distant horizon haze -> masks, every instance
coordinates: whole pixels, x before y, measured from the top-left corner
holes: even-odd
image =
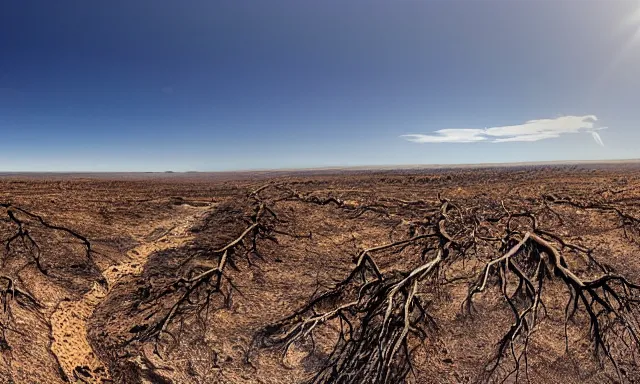
[[[257,168],[214,170],[196,170],[176,171],[172,170],[154,171],[119,170],[103,171],[87,170],[65,171],[10,171],[0,169],[0,176],[22,174],[77,174],[81,175],[88,174],[187,174],[244,173],[265,173],[321,171],[372,171],[417,170],[434,170],[488,168],[499,168],[549,166],[568,166],[579,165],[583,166],[614,165],[640,165],[640,159],[582,160],[550,161],[516,162],[503,163],[499,162],[487,163],[462,163],[440,164],[402,164],[384,165],[384,164],[341,166],[313,167],[297,168]]]

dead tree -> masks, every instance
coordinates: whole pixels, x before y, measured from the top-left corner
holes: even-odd
[[[363,250],[355,258],[355,266],[348,276],[330,290],[312,299],[306,306],[277,324],[267,327],[258,334],[256,341],[261,348],[281,346],[285,354],[292,344],[310,337],[312,344],[314,332],[320,327],[330,322],[337,322],[339,326],[339,335],[330,356],[310,382],[315,383],[360,383],[364,382],[381,383],[395,383],[403,381],[412,368],[411,361],[411,352],[437,325],[428,312],[430,300],[419,292],[424,285],[437,284],[439,271],[451,261],[464,256],[469,246],[456,240],[448,232],[446,226],[457,207],[442,199],[437,220],[422,224],[423,233],[403,240]],[[413,245],[421,254],[422,264],[406,272],[394,271],[384,274],[379,269],[374,259],[375,253],[386,252],[396,253]],[[299,200],[322,205],[322,200],[303,199]]]
[[[437,289],[446,270],[456,262],[487,260],[477,275],[469,279],[469,292],[463,306],[465,315],[473,315],[474,298],[495,286],[513,316],[513,324],[497,342],[496,354],[488,363],[481,381],[506,380],[514,375],[517,382],[522,372],[528,377],[528,349],[534,331],[540,324],[540,318],[546,315],[545,287],[553,281],[561,282],[567,289],[565,316],[565,342],[568,346],[567,326],[579,313],[587,316],[594,355],[604,364],[610,364],[623,382],[619,363],[622,359],[635,361],[640,345],[640,287],[597,260],[591,249],[567,240],[552,230],[542,228],[539,222],[553,219],[562,224],[567,221],[551,205],[566,204],[583,209],[615,213],[619,218],[626,237],[630,228],[637,228],[638,220],[619,208],[611,205],[574,203],[570,200],[545,197],[535,204],[508,209],[504,202],[461,208],[444,199],[439,199],[440,207],[427,207],[425,203],[389,199],[372,205],[384,215],[402,215],[407,213],[402,207],[418,205],[426,213],[426,219],[411,222],[409,238],[362,251],[354,257],[354,267],[346,278],[331,288],[311,298],[307,304],[279,322],[266,327],[256,335],[255,344],[261,348],[280,348],[284,354],[295,343],[310,343],[315,349],[315,334],[322,327],[330,324],[338,329],[335,343],[328,357],[310,379],[309,383],[403,383],[412,370],[412,351],[429,337],[437,337],[437,321],[428,313],[436,298],[425,296],[424,292]],[[373,256],[381,252],[396,253],[407,249],[421,255],[422,263],[406,271],[380,270]],[[367,204],[345,201],[337,197],[322,198],[313,193],[305,194],[288,189],[287,199],[320,206],[332,205],[350,214]],[[595,278],[580,277],[578,272],[569,267],[567,255],[580,255],[600,273]]]

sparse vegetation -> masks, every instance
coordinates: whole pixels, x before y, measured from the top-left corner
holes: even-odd
[[[0,323],[2,360],[0,370],[17,382],[95,382],[248,383],[549,382],[633,382],[640,379],[637,361],[640,344],[640,265],[636,257],[640,241],[640,180],[634,167],[625,169],[552,167],[447,171],[293,175],[213,181],[200,174],[145,181],[24,181],[3,181],[4,195],[10,196],[21,187],[36,190],[45,182],[49,188],[71,189],[54,205],[38,196],[4,204],[2,237],[5,250],[0,284],[5,315]],[[55,354],[56,324],[49,319],[62,302],[83,302],[93,300],[82,322],[87,334],[69,335],[73,342],[84,338],[96,361]],[[38,379],[30,379],[21,367],[35,359],[23,350],[30,342],[40,359]],[[85,182],[101,192],[97,196],[81,195]],[[36,324],[42,335],[25,331],[26,324]]]

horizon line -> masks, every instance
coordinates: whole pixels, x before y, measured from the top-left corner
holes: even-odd
[[[123,170],[105,171],[80,170],[60,171],[8,171],[0,170],[0,176],[23,174],[176,174],[213,173],[251,173],[274,172],[327,171],[354,170],[352,171],[382,170],[386,171],[391,170],[447,169],[466,168],[485,168],[490,167],[494,168],[507,167],[532,166],[559,165],[584,165],[611,164],[640,163],[640,158],[632,158],[628,159],[579,160],[523,161],[525,162],[498,162],[476,163],[448,163],[426,164],[370,165],[304,167],[296,168],[287,167],[279,168],[250,168],[231,170],[203,171],[199,170],[181,171],[174,171],[170,170],[160,171],[127,171]]]

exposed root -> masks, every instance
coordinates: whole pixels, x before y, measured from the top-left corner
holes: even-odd
[[[231,305],[231,296],[236,287],[226,275],[227,266],[236,267],[236,258],[243,255],[250,264],[250,259],[255,256],[260,257],[257,243],[259,239],[266,239],[276,241],[272,233],[275,229],[273,223],[277,221],[277,216],[266,204],[252,195],[255,201],[254,213],[246,229],[236,238],[219,249],[196,249],[194,255],[183,262],[183,265],[194,257],[204,258],[208,261],[215,260],[213,267],[207,263],[192,263],[192,267],[186,275],[181,277],[143,301],[144,305],[171,301],[171,305],[159,316],[149,324],[138,327],[135,336],[128,342],[139,341],[154,341],[154,353],[161,355],[158,346],[163,336],[168,336],[176,342],[178,338],[168,329],[177,319],[190,315],[200,317],[209,313],[213,297],[219,295],[227,308]]]
[[[13,325],[15,321],[12,309],[13,303],[28,311],[40,321],[49,327],[48,319],[45,318],[42,304],[25,286],[20,274],[25,268],[33,267],[48,279],[57,282],[64,282],[65,278],[50,272],[49,265],[50,261],[73,249],[81,248],[86,258],[86,263],[89,270],[97,272],[97,268],[92,259],[93,250],[88,239],[71,229],[50,223],[42,217],[17,206],[7,203],[0,203],[0,241],[2,245],[0,256],[0,301],[2,305],[2,317],[0,321],[0,350],[11,351],[11,347],[6,340],[6,332],[21,333]]]
[[[640,243],[640,218],[634,216],[614,205],[599,203],[588,203],[578,202],[568,198],[560,198],[554,195],[544,195],[543,198],[547,201],[553,204],[570,206],[584,210],[593,210],[603,212],[610,212],[616,214],[619,220],[619,225],[623,230],[626,238],[636,243]]]
[[[39,242],[34,237],[34,233],[46,231],[47,238],[44,238],[39,241],[48,241],[57,236],[57,233],[62,233],[78,241],[84,250],[88,262],[93,268],[92,251],[91,244],[88,239],[71,229],[49,223],[42,217],[19,207],[6,203],[0,203],[0,208],[4,209],[6,217],[2,219],[9,227],[13,227],[13,233],[2,241],[5,248],[5,256],[0,259],[3,267],[8,258],[17,253],[26,253],[37,268],[42,274],[47,275],[48,271],[44,265],[42,260],[43,250]],[[11,229],[2,228],[0,236],[4,236],[6,231],[11,233]]]
[[[426,284],[437,282],[440,269],[444,263],[452,258],[452,250],[458,254],[465,253],[447,232],[445,226],[449,211],[453,206],[447,201],[442,201],[440,220],[428,228],[429,232],[403,240],[363,250],[354,258],[355,266],[346,278],[331,289],[314,298],[305,307],[278,323],[262,330],[257,336],[255,342],[260,347],[281,347],[285,355],[292,344],[310,339],[314,343],[314,333],[321,325],[338,322],[339,330],[334,348],[320,370],[309,382],[314,383],[393,383],[402,382],[412,369],[412,351],[437,326],[427,311],[431,300],[418,291]],[[382,252],[399,253],[410,245],[418,247],[425,262],[407,273],[391,272],[383,274],[371,255]]]
[[[555,204],[569,204],[579,208],[616,213],[626,230],[637,226],[640,221],[615,206],[581,204],[555,198],[544,198],[537,209],[525,207],[519,211],[509,210],[504,202],[490,206],[464,208],[438,196],[440,208],[430,206],[424,201],[387,200],[365,204],[333,197],[322,198],[312,193],[305,194],[280,186],[275,187],[288,193],[282,199],[323,206],[332,205],[350,214],[364,206],[386,217],[409,215],[405,207],[417,207],[427,216],[421,220],[405,220],[409,225],[409,238],[361,251],[354,258],[355,266],[347,277],[332,288],[314,297],[300,309],[277,323],[264,328],[256,335],[255,345],[260,348],[281,348],[285,356],[294,343],[310,343],[316,349],[316,332],[325,325],[337,329],[335,343],[328,357],[309,382],[314,383],[403,383],[412,369],[412,351],[430,336],[437,337],[436,320],[428,313],[430,303],[438,298],[423,292],[435,292],[445,279],[441,276],[455,262],[480,261],[493,250],[502,254],[485,262],[480,274],[465,277],[474,279],[463,306],[468,314],[474,313],[473,299],[495,285],[514,317],[514,323],[498,342],[496,354],[488,363],[482,381],[519,379],[522,372],[528,380],[528,351],[535,331],[547,315],[545,288],[553,279],[562,282],[568,289],[565,317],[565,343],[569,344],[566,327],[580,315],[587,317],[594,353],[600,362],[609,363],[623,380],[619,360],[635,361],[640,345],[640,288],[597,260],[592,249],[568,240],[554,231],[542,229],[540,224],[552,220],[563,225],[568,220],[551,206]],[[408,249],[419,254],[422,263],[407,272],[385,271],[379,268],[373,257],[377,253],[399,254]],[[564,254],[577,255],[601,273],[599,277],[586,279],[570,268]]]
[[[472,312],[472,302],[475,295],[485,292],[491,277],[495,277],[503,297],[514,315],[514,323],[498,344],[498,350],[493,360],[487,366],[487,379],[491,378],[501,366],[505,357],[510,355],[513,360],[513,368],[504,375],[503,381],[515,374],[517,382],[521,367],[528,375],[527,356],[530,339],[541,317],[547,314],[543,299],[543,290],[545,282],[554,278],[559,279],[568,287],[569,295],[565,311],[565,342],[568,350],[567,324],[575,318],[577,312],[582,311],[588,315],[594,354],[598,359],[603,358],[611,363],[622,380],[618,364],[619,358],[632,356],[634,360],[639,344],[640,286],[630,282],[620,275],[609,273],[593,280],[582,280],[569,267],[564,257],[553,244],[539,235],[528,231],[518,241],[515,237],[510,240],[511,248],[502,256],[487,263],[477,283],[471,287],[466,303],[467,311]],[[512,294],[508,292],[507,287],[514,279],[518,286]]]

